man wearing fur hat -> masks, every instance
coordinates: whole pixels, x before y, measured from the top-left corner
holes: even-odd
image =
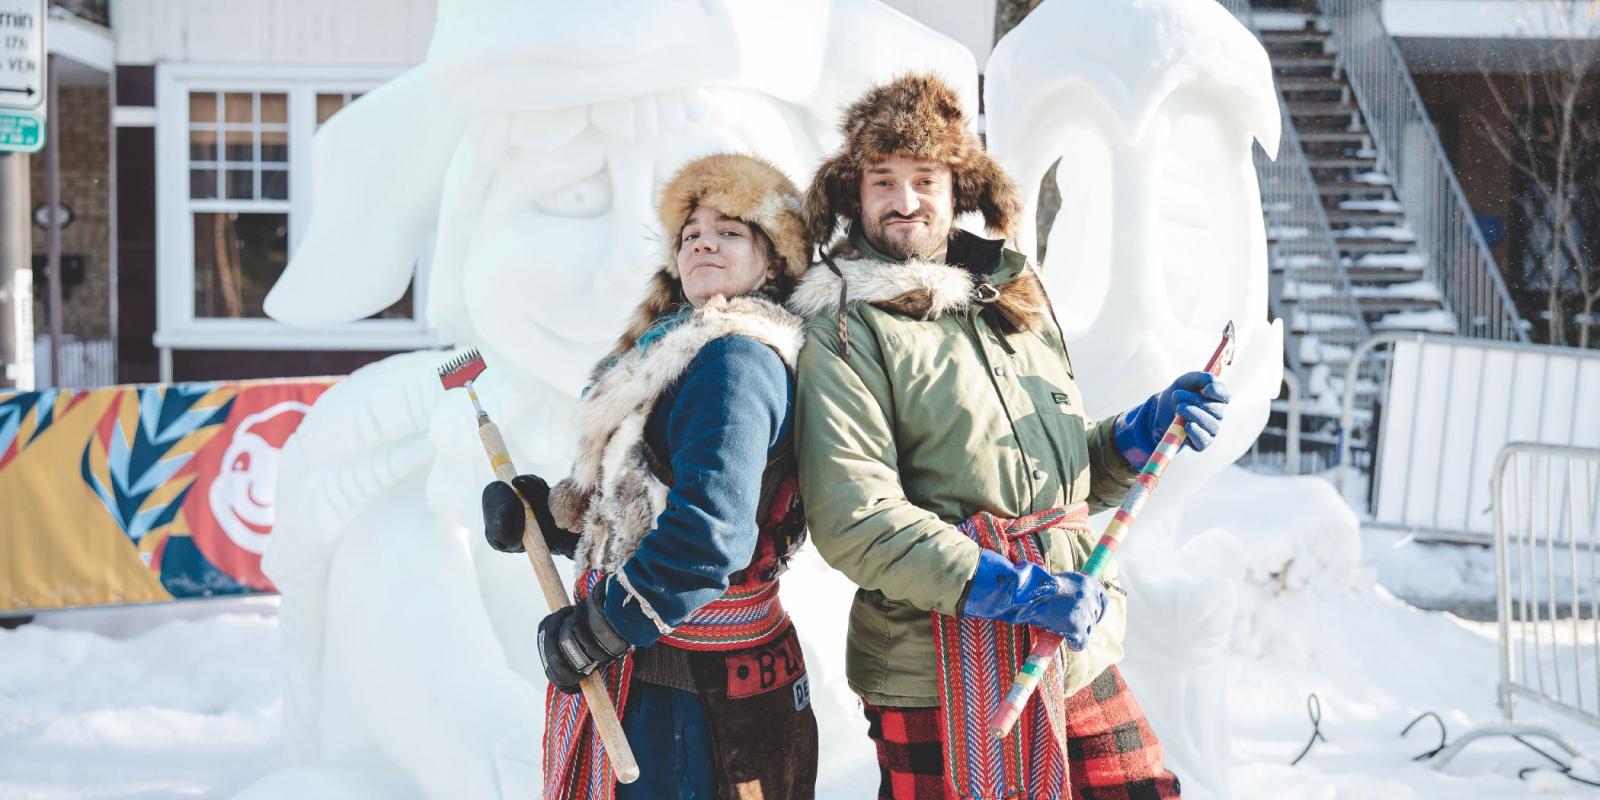
[[[1096,540],[1087,527],[1087,514],[1119,504],[1175,413],[1185,417],[1191,443],[1202,450],[1217,432],[1228,393],[1208,375],[1192,372],[1136,408],[1105,421],[1087,419],[1059,325],[1033,268],[1016,250],[953,227],[955,215],[979,211],[991,233],[1007,237],[1020,208],[1014,185],[971,132],[959,93],[934,76],[912,74],[872,90],[844,112],[842,149],[819,166],[804,203],[809,235],[820,244],[845,234],[802,279],[789,304],[810,321],[800,361],[796,407],[799,476],[812,538],[823,556],[860,586],[850,613],[847,652],[848,683],[864,700],[881,767],[880,797],[1166,798],[1178,796],[1178,779],[1164,767],[1162,749],[1114,665],[1122,653],[1125,601],[1113,567],[1103,584],[1079,572]],[[1068,643],[1013,731],[1002,741],[987,735],[983,726],[1029,648],[1028,625],[1056,631]]]

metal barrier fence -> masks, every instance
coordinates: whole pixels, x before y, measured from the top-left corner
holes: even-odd
[[[1434,756],[1433,765],[1442,768],[1473,740],[1492,735],[1539,735],[1552,741],[1576,758],[1583,755],[1575,746],[1547,727],[1514,722],[1514,703],[1519,697],[1589,726],[1600,726],[1600,575],[1600,448],[1579,448],[1514,441],[1499,450],[1493,477],[1493,507],[1500,664],[1498,696],[1503,722],[1476,728]]]
[[[1375,0],[1318,0],[1339,45],[1341,61],[1371,131],[1381,162],[1416,234],[1418,245],[1426,257],[1425,276],[1439,287],[1457,321],[1457,333],[1468,337],[1527,342],[1529,337],[1441,145],[1398,48],[1385,29]]]
[[[1338,484],[1342,492],[1353,469],[1370,475],[1368,527],[1400,530],[1426,540],[1489,544],[1494,536],[1489,483],[1498,449],[1510,441],[1535,441],[1554,445],[1600,447],[1600,415],[1587,412],[1600,390],[1600,351],[1409,333],[1375,335],[1359,345],[1346,371],[1340,429]],[[1368,400],[1365,420],[1358,420],[1360,397]],[[1362,461],[1351,458],[1357,446],[1365,453]],[[1377,371],[1362,372],[1367,362],[1375,362]],[[1374,359],[1381,347],[1387,358]]]
[[[35,340],[35,387],[96,388],[115,384],[116,357],[114,343],[110,339],[80,340],[70,336],[63,337],[60,359],[61,376],[51,375],[50,337],[44,336]]]

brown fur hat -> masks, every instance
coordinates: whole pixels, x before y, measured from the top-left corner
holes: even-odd
[[[792,278],[802,275],[809,264],[810,246],[804,234],[799,190],[779,169],[765,160],[750,155],[723,153],[702,157],[683,166],[665,186],[658,208],[663,239],[667,246],[667,271],[677,279],[678,234],[697,206],[707,205],[727,215],[759,227],[771,241],[783,263],[777,271]]]
[[[873,89],[846,109],[840,129],[844,139],[843,148],[819,166],[806,194],[804,209],[808,235],[822,246],[832,239],[840,219],[857,220],[860,214],[860,183],[862,168],[895,154],[947,164],[952,170],[954,209],[957,214],[980,211],[991,234],[1011,238],[1021,207],[1013,181],[987,153],[969,125],[957,91],[932,74],[908,74]]]
[[[649,281],[644,297],[611,352],[596,366],[596,376],[614,359],[627,352],[659,317],[685,301],[676,262],[680,231],[697,206],[704,204],[761,229],[771,242],[781,264],[775,265],[780,277],[763,287],[763,295],[780,304],[809,265],[811,246],[806,237],[798,188],[775,165],[757,157],[743,154],[723,153],[701,157],[682,166],[665,185],[657,208],[666,260]]]

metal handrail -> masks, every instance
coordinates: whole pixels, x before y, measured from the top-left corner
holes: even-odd
[[[1280,113],[1282,135],[1276,159],[1272,159],[1258,146],[1254,150],[1254,161],[1262,195],[1263,208],[1279,234],[1275,241],[1269,235],[1270,259],[1282,265],[1285,280],[1274,286],[1272,310],[1282,318],[1280,310],[1291,289],[1296,290],[1295,307],[1301,314],[1333,314],[1350,319],[1362,340],[1371,334],[1358,304],[1298,134],[1274,74],[1274,85]],[[1333,294],[1311,298],[1303,293],[1304,284],[1296,272],[1324,269],[1335,285]],[[1249,0],[1218,0],[1259,41],[1261,37]],[[1291,320],[1285,320],[1285,353],[1292,371],[1299,373],[1304,369]],[[1311,317],[1307,316],[1308,336],[1316,333],[1310,326]]]
[[[1417,245],[1425,256],[1425,275],[1439,288],[1456,321],[1460,336],[1529,342],[1527,331],[1467,202],[1396,43],[1384,27],[1379,8],[1373,0],[1317,0],[1340,48],[1340,59],[1373,138],[1374,145],[1417,236]]]

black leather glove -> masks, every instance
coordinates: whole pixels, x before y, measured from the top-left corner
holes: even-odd
[[[573,558],[579,536],[556,525],[549,509],[549,486],[540,476],[528,474],[516,476],[513,480],[515,491],[503,481],[496,480],[485,486],[482,496],[482,506],[486,538],[491,547],[502,552],[518,553],[525,551],[521,539],[524,528],[524,511],[518,493],[529,502],[547,545],[551,553]]]
[[[589,596],[575,605],[560,609],[546,616],[539,625],[539,652],[548,681],[558,690],[570,694],[578,692],[583,678],[623,657],[631,647],[611,625],[604,615],[606,581],[602,581]]]

